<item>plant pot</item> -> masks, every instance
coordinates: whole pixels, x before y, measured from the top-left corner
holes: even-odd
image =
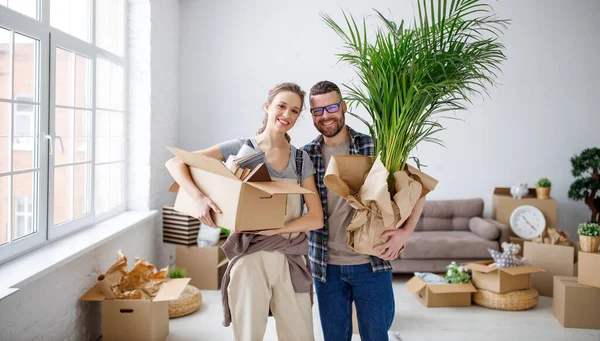
[[[598,252],[600,243],[600,236],[585,236],[579,235],[580,244],[581,250],[582,252],[586,252],[593,253]]]
[[[536,190],[537,198],[540,199],[548,199],[550,196],[550,192],[551,188],[549,187],[537,187]]]

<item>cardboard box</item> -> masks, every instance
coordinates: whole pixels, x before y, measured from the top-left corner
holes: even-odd
[[[486,290],[497,293],[504,293],[514,291],[530,289],[531,285],[531,274],[545,271],[541,268],[536,266],[525,266],[505,268],[497,268],[494,266],[487,266],[494,261],[482,261],[468,264],[464,266],[472,271],[472,282],[476,288]]]
[[[428,284],[418,277],[415,276],[405,283],[405,287],[412,293],[413,293],[422,304],[427,307],[456,307],[471,306],[472,298],[472,293],[477,291],[472,283],[464,284]]]
[[[578,272],[578,283],[584,285],[600,288],[600,252],[594,253],[580,252],[579,251]],[[600,301],[597,303],[600,304]]]
[[[175,210],[173,206],[163,206],[162,210],[163,218],[163,242],[188,246],[196,245],[197,241],[197,238],[200,226],[200,222],[198,219],[182,213]]]
[[[102,340],[107,341],[118,340],[145,341],[149,340],[154,341],[164,341],[167,337],[169,333],[169,320],[168,301],[177,299],[184,290],[190,280],[189,278],[181,278],[177,279],[171,279],[163,283],[154,300],[126,300],[106,299],[98,283],[86,293],[81,299],[83,301],[100,301],[102,305]]]
[[[554,281],[553,314],[563,327],[574,328],[600,329],[600,298],[600,288],[596,288],[579,284],[576,277],[560,276],[555,276]]]
[[[571,246],[566,246],[528,242],[524,242],[524,258],[528,260],[531,264],[544,269],[546,271],[531,274],[531,286],[537,290],[541,296],[553,296],[553,290],[554,276],[573,276],[575,267],[575,248]]]
[[[536,207],[541,210],[546,221],[546,228],[552,228],[556,227],[556,212],[557,204],[556,200],[552,198],[546,199],[537,199],[535,188],[530,188],[528,194],[521,199],[512,198],[510,192],[510,188],[495,188],[493,198],[492,219],[496,220],[508,226],[510,231],[510,236],[515,236],[514,232],[510,228],[510,224],[509,220],[512,213],[515,209],[523,205],[530,205]]]
[[[221,248],[224,242],[223,238],[218,244],[212,247],[203,248],[196,246],[187,247],[181,246],[176,246],[176,264],[178,267],[185,268],[187,272],[187,276],[191,278],[190,284],[202,290],[216,290],[220,289],[221,281],[228,264],[228,260]]]
[[[288,194],[309,194],[314,193],[294,183],[275,181],[271,180],[267,167],[263,164],[258,171],[241,180],[228,170],[222,162],[216,159],[199,154],[189,152],[175,148],[168,149],[189,167],[191,177],[200,190],[214,202],[223,213],[212,212],[212,218],[217,226],[239,232],[280,228],[284,226],[284,221]],[[178,183],[174,183],[169,191],[178,192],[174,206],[177,211],[196,217],[200,215],[198,203],[184,191],[179,189]]]

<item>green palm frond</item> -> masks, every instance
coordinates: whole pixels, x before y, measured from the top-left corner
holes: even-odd
[[[375,9],[380,24],[373,37],[367,37],[366,18],[359,22],[343,11],[344,29],[326,14],[321,14],[322,19],[343,41],[344,52],[337,54],[340,62],[348,63],[355,71],[358,81],[354,84],[343,84],[347,91],[346,99],[350,107],[360,106],[366,110],[373,123],[354,115],[367,125],[375,141],[376,155],[380,155],[383,163],[391,174],[405,168],[410,153],[420,142],[425,141],[443,145],[443,141],[433,136],[445,128],[439,123],[440,114],[450,111],[465,110],[474,95],[489,95],[487,88],[495,85],[501,63],[505,60],[504,45],[497,40],[510,21],[496,18],[491,6],[478,0],[438,0],[436,5],[433,0],[418,0],[418,15],[414,20],[413,27],[407,27],[404,21],[396,23]],[[389,188],[393,188],[392,177]]]

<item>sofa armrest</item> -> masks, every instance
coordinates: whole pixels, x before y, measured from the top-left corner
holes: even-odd
[[[503,242],[510,243],[510,230],[508,226],[495,220],[491,219],[484,219],[487,221],[493,224],[497,227],[500,232],[498,240],[500,248],[501,250]]]
[[[469,221],[469,229],[474,233],[483,238],[487,240],[497,240],[500,236],[500,229],[493,223],[495,222],[479,217],[472,217]]]

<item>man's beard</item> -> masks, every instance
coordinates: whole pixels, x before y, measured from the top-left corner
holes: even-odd
[[[335,123],[332,125],[326,127],[321,125],[322,121],[319,122],[314,124],[316,129],[324,136],[330,138],[335,136],[344,128],[345,122],[344,116],[343,115],[338,119],[334,119]]]

